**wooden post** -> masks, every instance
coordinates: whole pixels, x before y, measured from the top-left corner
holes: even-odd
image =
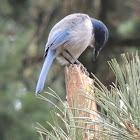
[[[92,96],[90,95],[95,93],[94,92],[92,88],[91,90],[91,85],[93,85],[93,79],[90,78],[84,74],[83,73],[81,69],[81,65],[78,65],[74,64],[76,65],[71,65],[68,67],[66,67],[65,72],[66,91],[67,93],[67,101],[70,107],[79,108],[79,109],[84,108],[88,108],[94,111],[96,115],[93,115],[88,113],[82,112],[80,113],[80,117],[88,117],[92,119],[97,119],[98,114],[96,114],[97,110],[96,103],[92,101],[89,99],[83,97],[82,95],[86,96],[86,94],[90,94],[87,96]],[[92,125],[92,129],[98,130],[98,127],[94,125],[93,127]],[[88,127],[90,126],[86,126],[84,127]],[[90,127],[91,129],[91,126]]]

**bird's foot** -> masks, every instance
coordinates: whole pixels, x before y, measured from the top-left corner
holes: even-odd
[[[89,71],[88,73],[86,66],[85,68],[83,64],[81,64],[81,69],[84,74],[89,77]]]
[[[73,63],[69,65],[72,67],[75,65],[80,65],[81,71],[82,69],[82,73],[83,73],[87,76],[89,77],[89,71],[88,73],[86,66],[85,68],[83,64],[79,62],[80,63]]]
[[[84,66],[81,62],[77,60],[77,62],[76,60],[74,64],[76,64],[81,65],[81,69],[84,74],[89,77],[89,74],[86,67],[84,67]]]

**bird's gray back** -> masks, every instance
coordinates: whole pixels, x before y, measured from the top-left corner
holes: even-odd
[[[69,51],[69,52],[75,56],[75,58],[78,58],[81,54],[89,45],[93,39],[94,39],[92,34],[93,26],[91,21],[88,15],[84,14],[73,14],[66,17],[57,23],[52,29],[49,35],[48,40],[48,46],[46,47],[49,47],[49,44],[54,36],[60,33],[60,34],[65,32],[66,31],[68,32],[68,36],[69,36],[67,40],[61,45],[57,48],[56,55],[57,60],[62,64],[66,64],[67,62],[63,57],[59,55],[60,53],[68,59],[73,62],[73,61],[69,55],[67,55],[63,49],[65,49]]]
[[[78,14],[72,14],[67,16],[61,20],[54,26],[50,32],[48,39],[48,43],[54,35],[60,32],[62,32],[68,29],[73,30],[73,32],[75,28],[85,26],[82,24],[85,24],[85,21],[88,20],[90,21],[90,17],[88,15],[84,14],[76,13]],[[79,26],[80,25],[82,26]]]

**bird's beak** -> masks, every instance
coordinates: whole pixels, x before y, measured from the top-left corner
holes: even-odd
[[[96,60],[99,54],[99,50],[95,49],[93,51],[93,61],[97,61]]]

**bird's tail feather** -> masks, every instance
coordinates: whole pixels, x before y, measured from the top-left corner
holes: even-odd
[[[36,88],[36,97],[43,89],[46,77],[50,68],[53,61],[55,57],[56,50],[53,50],[53,51],[49,49],[48,52],[47,57],[45,59],[42,70],[41,71],[38,82]]]

